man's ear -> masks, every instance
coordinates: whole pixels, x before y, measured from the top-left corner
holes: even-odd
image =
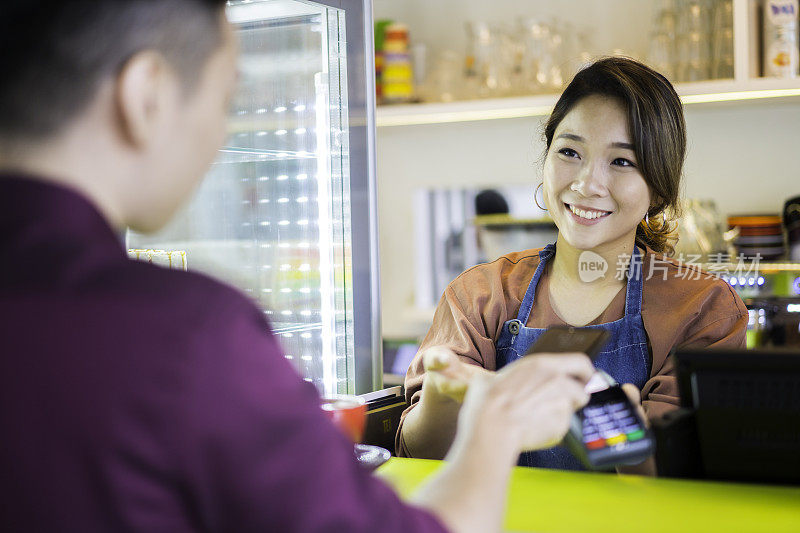
[[[153,51],[143,51],[132,56],[123,66],[116,78],[115,100],[120,131],[125,140],[136,147],[143,147],[157,138],[157,132],[167,118],[177,90],[177,81],[174,72],[164,57],[160,53]]]

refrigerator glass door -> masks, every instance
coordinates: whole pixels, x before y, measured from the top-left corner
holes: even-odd
[[[344,10],[319,4],[289,0],[245,1],[229,2],[227,13],[240,38],[240,78],[229,118],[229,138],[190,204],[160,233],[147,236],[128,232],[128,248],[185,250],[188,270],[203,272],[230,283],[249,295],[263,310],[290,360],[306,380],[315,383],[322,394],[354,392],[354,371],[351,236],[345,22]]]

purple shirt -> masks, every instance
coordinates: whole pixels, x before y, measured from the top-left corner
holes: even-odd
[[[284,357],[261,312],[248,299],[226,286],[198,274],[172,271],[128,259],[118,239],[96,209],[81,196],[63,187],[0,175],[0,449],[0,530],[5,531],[136,531],[159,532],[206,531],[349,531],[443,531],[428,512],[401,504],[391,489],[359,467],[353,457],[352,446],[319,411],[315,389],[302,381]]]

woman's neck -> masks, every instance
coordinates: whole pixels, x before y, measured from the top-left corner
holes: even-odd
[[[584,250],[573,247],[559,234],[556,245],[556,252],[552,263],[551,278],[559,284],[570,285],[580,284],[596,289],[601,289],[611,286],[618,286],[625,283],[625,279],[617,273],[627,271],[629,260],[634,250],[635,244],[635,234],[629,238],[623,239],[589,250]]]

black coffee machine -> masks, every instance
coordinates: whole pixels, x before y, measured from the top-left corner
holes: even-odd
[[[790,347],[800,349],[800,297],[793,297],[765,296],[744,299],[749,314],[748,335],[748,347],[752,348],[771,347]]]
[[[787,200],[784,206],[783,215],[783,221],[786,232],[787,240],[788,255],[790,260],[800,262],[800,195]]]

